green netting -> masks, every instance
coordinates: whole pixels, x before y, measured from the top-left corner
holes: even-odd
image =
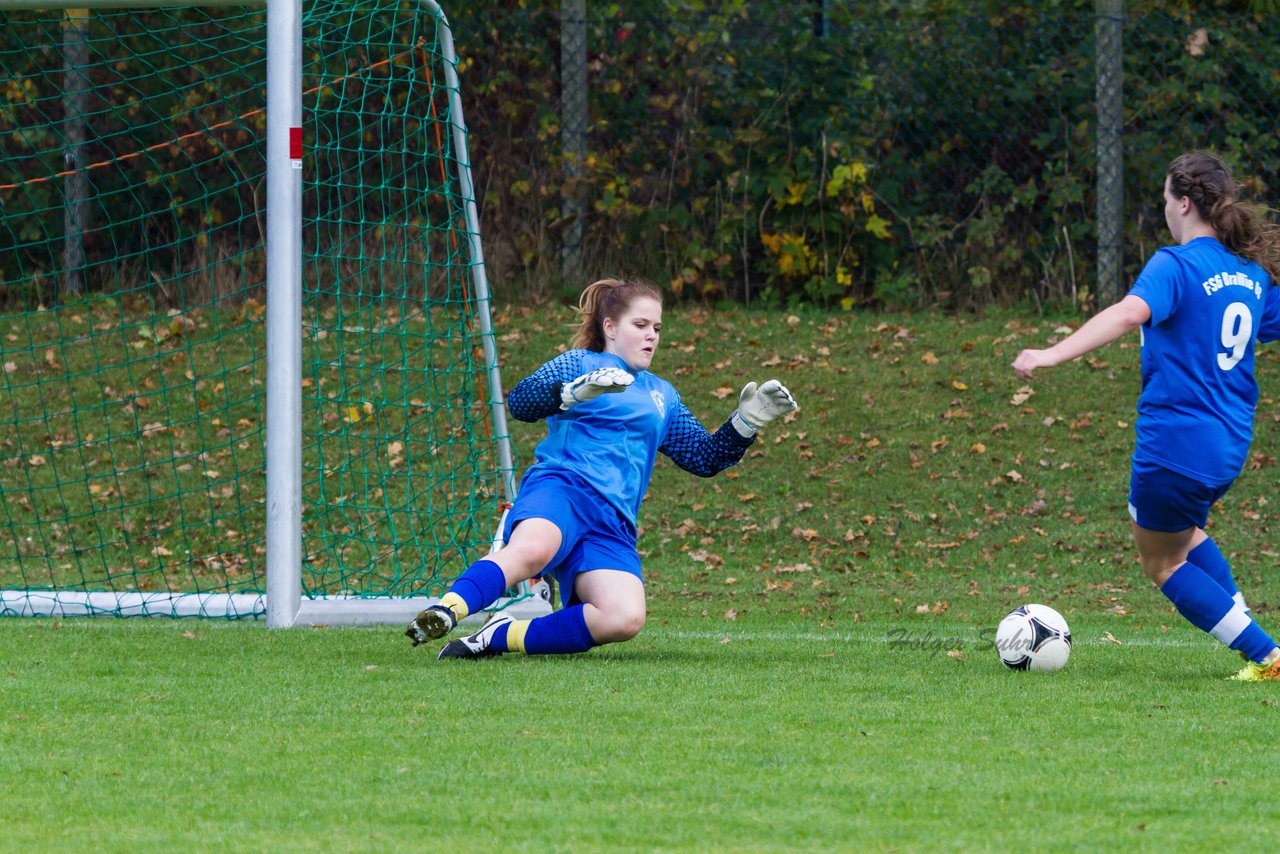
[[[0,355],[4,401],[0,422],[0,588],[30,591],[128,591],[205,594],[262,594],[264,574],[266,10],[184,8],[130,11],[0,13]],[[312,2],[304,15],[303,594],[434,595],[491,541],[504,495],[490,410],[468,239],[439,45],[441,21],[414,4]]]

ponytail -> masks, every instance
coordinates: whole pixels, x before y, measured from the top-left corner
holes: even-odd
[[[1225,162],[1217,156],[1201,152],[1190,152],[1177,158],[1170,167],[1168,174],[1170,190],[1176,198],[1188,197],[1202,219],[1212,227],[1221,243],[1231,252],[1257,263],[1265,269],[1275,283],[1280,284],[1280,228],[1270,221],[1266,207],[1241,202],[1237,196],[1237,187]]]
[[[576,349],[585,349],[602,353],[606,347],[603,326],[605,318],[616,320],[621,317],[637,297],[649,297],[661,303],[662,297],[657,288],[647,282],[637,279],[624,279],[609,278],[595,281],[583,291],[576,311],[580,316],[579,324],[572,338],[571,346]]]

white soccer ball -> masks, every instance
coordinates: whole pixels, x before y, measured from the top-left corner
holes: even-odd
[[[1027,604],[1016,608],[1007,614],[998,625],[995,636],[996,650],[1005,666],[1014,670],[1057,671],[1065,666],[1070,655],[1072,640],[1068,624],[1059,612],[1047,606],[1039,604]]]

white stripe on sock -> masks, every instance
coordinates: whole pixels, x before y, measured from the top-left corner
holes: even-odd
[[[1215,638],[1222,643],[1229,646],[1252,622],[1251,618],[1240,604],[1236,602],[1231,609],[1209,632]]]

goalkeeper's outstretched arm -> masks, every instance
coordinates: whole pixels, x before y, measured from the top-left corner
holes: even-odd
[[[683,469],[701,477],[709,477],[738,462],[747,448],[753,443],[757,430],[778,417],[797,410],[798,406],[787,388],[776,380],[770,380],[759,386],[754,381],[746,385],[740,394],[739,407],[714,434],[710,434],[682,402],[675,413],[665,438],[659,449]]]
[[[507,398],[508,411],[518,420],[532,423],[604,394],[622,392],[634,382],[634,375],[613,366],[585,372],[584,351],[574,350],[562,354],[544,364],[532,375],[524,379],[513,388]]]
[[[739,462],[748,447],[754,443],[754,436],[744,437],[728,420],[713,434],[709,433],[681,401],[674,413],[663,442],[658,449],[682,469],[701,477],[710,477]]]

